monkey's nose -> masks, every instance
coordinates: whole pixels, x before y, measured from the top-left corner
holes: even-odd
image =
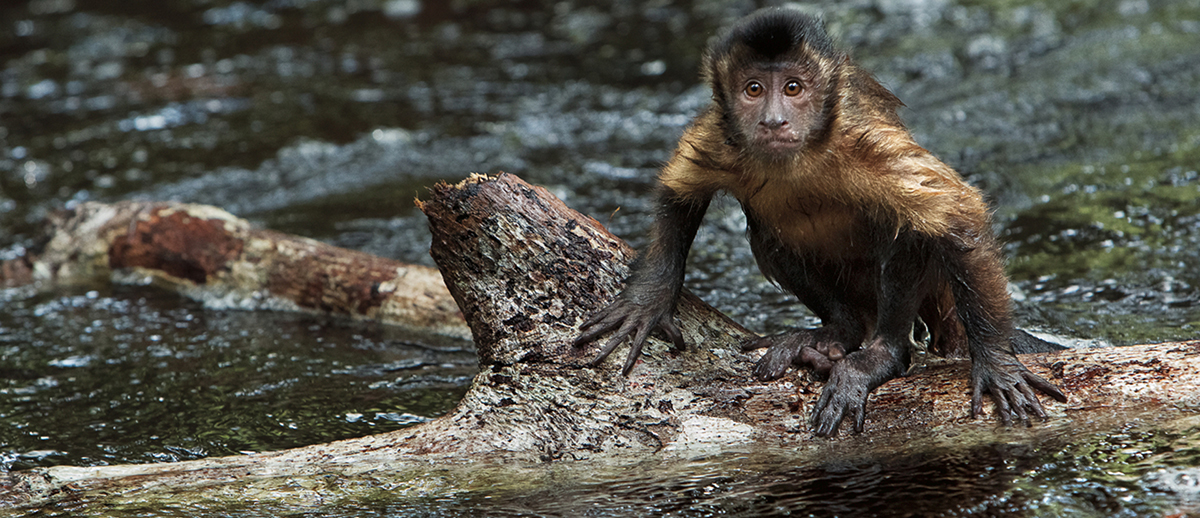
[[[769,118],[762,121],[759,123],[769,130],[777,130],[786,128],[789,124],[787,120],[780,118]]]

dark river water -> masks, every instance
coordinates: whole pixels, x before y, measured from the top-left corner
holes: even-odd
[[[87,200],[170,199],[216,205],[260,225],[400,260],[431,265],[427,225],[412,203],[432,182],[505,170],[543,186],[638,246],[645,244],[652,180],[689,120],[709,99],[697,76],[700,52],[717,28],[770,2],[732,1],[340,0],[30,0],[0,5],[0,260],[34,246],[38,225],[49,212]],[[908,105],[901,114],[918,140],[988,194],[1006,250],[1020,324],[1075,346],[1116,345],[1197,338],[1200,318],[1200,0],[859,0],[800,4],[825,18],[832,35]],[[251,313],[213,308],[144,286],[104,284],[0,291],[0,469],[170,461],[284,448],[403,428],[452,409],[476,370],[471,345],[370,324],[277,313]],[[452,498],[376,497],[320,507],[319,514],[337,516],[602,515],[889,515],[1160,516],[1199,509],[1200,449],[1197,427],[1163,430],[1136,420],[1107,433],[1007,444],[925,458],[880,458],[810,466],[790,464],[786,455],[717,456],[565,481],[543,472],[524,489],[465,486]],[[814,323],[809,313],[759,274],[744,239],[745,220],[735,202],[715,202],[692,250],[687,286],[756,332]],[[267,516],[288,510],[247,503],[232,507],[144,508],[117,514]],[[105,513],[57,508],[43,514]]]

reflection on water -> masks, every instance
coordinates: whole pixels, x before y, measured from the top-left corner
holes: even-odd
[[[0,260],[36,246],[36,225],[49,211],[85,200],[174,199],[219,205],[258,224],[409,262],[429,264],[427,229],[410,201],[438,179],[456,180],[473,171],[509,171],[542,185],[640,246],[651,215],[646,189],[687,122],[709,99],[695,77],[701,49],[713,30],[764,2],[679,1],[161,0],[32,0],[0,5]],[[1118,344],[1196,337],[1200,237],[1200,1],[1084,0],[1069,2],[896,1],[804,4],[823,13],[833,33],[909,106],[901,113],[919,140],[991,195],[1007,248],[1020,318],[1027,327]],[[400,427],[447,412],[475,370],[463,344],[440,344],[375,326],[289,315],[207,311],[147,287],[90,286],[39,294],[0,292],[0,462],[9,467],[174,460],[301,445]],[[639,514],[960,515],[1161,515],[1193,473],[1152,475],[1151,465],[1196,467],[1196,430],[1164,435],[1066,438],[1060,443],[813,466],[781,454],[650,465],[611,476],[540,473],[545,489],[496,491],[467,484],[453,498],[354,500],[328,509],[332,514],[470,515],[482,507],[499,514]],[[687,284],[698,294],[755,330],[771,332],[813,322],[809,314],[759,275],[744,240],[745,220],[734,202],[715,202],[693,249]],[[229,515],[270,515],[269,508],[249,504]]]
[[[584,462],[562,462],[525,466],[474,464],[467,468],[442,467],[417,479],[373,476],[367,479],[374,489],[344,497],[364,481],[351,478],[320,483],[320,504],[295,495],[286,503],[192,502],[166,505],[134,502],[104,509],[103,516],[169,516],[181,513],[228,516],[254,516],[299,514],[338,517],[377,516],[671,516],[694,517],[727,516],[877,516],[881,517],[926,516],[1100,516],[1109,517],[1192,516],[1199,511],[1195,458],[1200,452],[1195,418],[1178,430],[1137,431],[1146,424],[1114,425],[1115,433],[1071,433],[1071,423],[1056,423],[1052,433],[1015,434],[983,446],[891,453],[869,443],[843,444],[799,450],[766,449],[670,458],[657,457],[623,466]],[[49,511],[100,516],[93,508],[73,509],[66,503]]]
[[[7,300],[0,315],[0,356],[0,443],[3,447],[2,468],[15,469],[57,464],[94,465],[139,462],[162,462],[288,448],[396,429],[442,415],[458,401],[475,372],[475,358],[469,344],[432,342],[378,326],[284,314],[208,310],[150,290],[124,287]]]

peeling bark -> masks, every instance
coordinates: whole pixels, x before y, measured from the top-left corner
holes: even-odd
[[[79,284],[113,279],[122,282],[152,282],[200,301],[211,308],[267,309],[308,312],[375,320],[398,326],[467,339],[470,335],[454,302],[436,270],[330,246],[314,240],[253,228],[249,223],[212,206],[150,202],[123,202],[114,204],[87,203],[51,216],[46,228],[46,243],[43,249],[24,257],[0,263],[0,288],[34,284]]]
[[[1002,428],[987,420],[969,418],[968,364],[961,361],[935,361],[881,387],[870,398],[865,434],[815,440],[805,422],[821,385],[796,372],[768,384],[749,377],[756,355],[741,353],[737,345],[750,334],[693,296],[684,295],[677,314],[688,348],[678,353],[667,343],[653,338],[628,378],[621,376],[616,358],[597,368],[584,367],[597,346],[576,349],[570,345],[584,316],[616,295],[633,252],[593,220],[567,208],[547,192],[506,174],[495,178],[474,176],[455,186],[437,185],[421,208],[428,215],[434,238],[433,253],[475,337],[482,367],[461,403],[445,417],[401,431],[285,451],[155,465],[39,468],[0,477],[0,502],[24,506],[64,499],[117,506],[132,502],[267,499],[302,503],[316,492],[321,498],[362,496],[383,487],[392,495],[451,494],[483,464],[512,472],[544,462],[563,462],[563,469],[590,470],[630,465],[648,455],[688,456],[704,452],[786,447],[795,462],[825,462],[831,454],[848,456],[927,451],[1076,434],[1122,426],[1131,419],[1196,423],[1200,402],[1200,341],[1022,356],[1027,367],[1066,390],[1069,402],[1044,401],[1050,420],[1030,427]],[[201,270],[220,263],[229,246],[196,263]],[[496,483],[519,484],[515,477]]]

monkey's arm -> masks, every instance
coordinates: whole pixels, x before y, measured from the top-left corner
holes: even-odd
[[[930,154],[919,152],[897,162],[895,174],[907,178],[907,184],[919,187],[898,191],[904,194],[894,205],[904,209],[895,211],[929,239],[943,270],[942,278],[949,283],[965,333],[972,362],[972,417],[982,413],[982,398],[986,392],[995,400],[998,417],[1007,425],[1014,416],[1028,424],[1030,413],[1044,418],[1044,409],[1035,394],[1035,390],[1064,403],[1067,397],[1050,382],[1030,372],[1015,356],[1013,347],[1014,331],[1011,321],[1011,306],[1001,251],[991,230],[991,222],[986,205],[978,192]]]
[[[631,349],[622,370],[622,375],[627,375],[636,361],[647,338],[654,329],[661,329],[679,350],[686,348],[681,334],[674,323],[675,304],[682,287],[686,259],[697,230],[713,195],[723,187],[720,183],[724,175],[724,137],[713,129],[719,126],[720,115],[713,105],[696,118],[682,136],[673,156],[659,175],[657,193],[657,214],[651,230],[651,244],[635,261],[623,292],[611,304],[594,315],[581,326],[581,334],[573,344],[581,346],[612,330],[616,330],[590,365],[599,365],[625,338],[631,338]]]
[[[661,329],[680,351],[685,348],[682,335],[674,322],[675,303],[682,288],[686,259],[692,242],[711,198],[682,198],[666,186],[659,186],[657,215],[651,231],[651,245],[636,259],[624,290],[613,303],[597,313],[581,326],[581,334],[573,344],[578,347],[609,331],[617,330],[590,365],[597,366],[626,338],[632,337],[631,348],[622,370],[622,375],[627,375],[634,364],[648,336],[655,328]]]
[[[972,418],[982,413],[982,400],[985,393],[990,395],[996,404],[996,412],[1004,424],[1010,424],[1014,416],[1028,425],[1030,413],[1045,418],[1045,412],[1034,390],[1066,403],[1067,398],[1054,384],[1029,371],[1015,355],[1012,343],[1014,330],[1009,318],[1010,304],[998,248],[993,244],[991,234],[982,237],[983,245],[966,248],[948,260],[949,273],[959,315],[966,331],[971,362]]]

